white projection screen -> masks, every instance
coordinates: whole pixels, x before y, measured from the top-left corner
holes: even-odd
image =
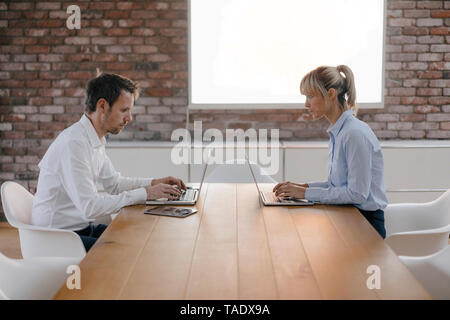
[[[383,108],[384,72],[384,48],[385,0],[199,0],[189,0],[189,107],[193,109],[239,109],[272,108],[298,108],[304,105],[305,98],[299,93],[300,80],[306,73],[321,65],[336,66],[342,64],[349,65],[355,75],[357,94],[357,103],[360,108]]]

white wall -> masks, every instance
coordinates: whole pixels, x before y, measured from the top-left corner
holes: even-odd
[[[450,141],[426,141],[392,141],[382,142],[385,165],[385,177],[390,203],[407,202],[423,202],[430,201],[436,198],[446,189],[450,188]],[[179,177],[186,181],[199,182],[202,170],[202,165],[174,165],[171,160],[172,143],[145,142],[132,143],[128,142],[112,142],[107,144],[107,152],[117,170],[126,176],[160,177],[170,175]],[[280,168],[272,177],[279,182],[288,180],[300,182],[317,181],[324,181],[327,177],[327,142],[286,142],[280,150],[279,157]]]

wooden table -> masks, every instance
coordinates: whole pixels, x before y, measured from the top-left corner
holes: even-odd
[[[103,234],[81,263],[81,290],[68,290],[64,285],[56,295],[56,299],[285,299],[430,299],[430,295],[402,263],[356,208],[348,206],[317,205],[310,207],[265,207],[260,204],[255,185],[251,184],[205,184],[196,206],[198,213],[185,218],[174,218],[145,215],[143,205],[124,208]],[[381,288],[369,290],[366,281],[372,274],[366,273],[369,265],[376,265],[380,268]]]

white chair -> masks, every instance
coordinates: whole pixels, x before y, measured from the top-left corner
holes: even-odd
[[[0,299],[8,300],[51,299],[66,281],[70,274],[66,273],[68,265],[77,265],[77,258],[61,257],[63,258],[53,257],[49,257],[22,259],[11,259],[0,253]]]
[[[450,247],[448,244],[446,248],[430,256],[418,257],[412,257],[400,256],[399,258],[405,263],[408,268],[423,285],[432,296],[435,299],[450,299]]]
[[[33,195],[27,191],[24,187],[15,182],[7,181],[2,184],[1,189],[1,198],[4,212],[9,224],[19,230],[20,244],[23,258],[44,257],[76,257],[79,264],[86,254],[84,246],[79,236],[72,231],[35,226],[30,224],[33,200]]]
[[[205,178],[205,183],[253,183],[254,181],[247,163],[245,159],[234,159],[226,161],[224,164],[218,164],[214,165],[214,169]],[[250,162],[251,167],[252,166],[255,177],[258,183],[276,183],[276,181],[269,175],[257,164]]]
[[[413,203],[393,204],[388,206],[385,210],[385,223],[387,235],[385,242],[399,255],[406,256],[425,256],[433,254],[448,246],[450,230],[450,190],[447,190],[444,194],[434,201],[426,203]]]

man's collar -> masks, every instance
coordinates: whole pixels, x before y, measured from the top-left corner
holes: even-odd
[[[354,110],[353,112],[353,108],[342,113],[341,115],[334,125],[329,127],[327,130],[328,134],[332,134],[333,136],[337,136],[342,128],[344,123],[349,117],[353,116]]]
[[[84,113],[79,122],[82,124],[86,131],[88,135],[89,141],[93,148],[95,148],[106,145],[106,140],[104,136],[101,140],[99,137],[93,125],[88,117],[87,117]]]

